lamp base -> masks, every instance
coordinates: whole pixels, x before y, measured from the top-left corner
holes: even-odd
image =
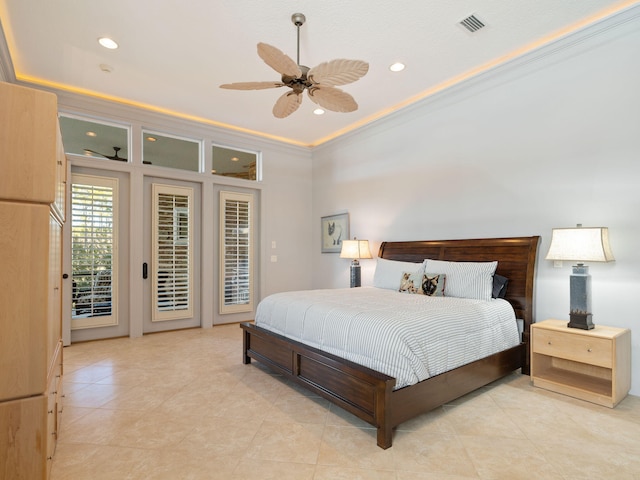
[[[570,313],[570,320],[567,326],[571,328],[576,328],[586,330],[592,330],[595,326],[592,321],[592,313]]]
[[[354,259],[350,266],[350,287],[352,288],[361,286],[361,267],[357,259]]]

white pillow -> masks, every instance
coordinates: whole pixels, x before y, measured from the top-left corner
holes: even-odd
[[[493,276],[497,267],[497,261],[489,262],[454,262],[426,259],[424,263],[426,271],[446,274],[446,281],[445,296],[485,300],[491,299],[493,284]]]
[[[401,278],[404,272],[415,272],[422,273],[424,270],[424,263],[418,263],[408,262],[389,260],[381,258],[377,258],[376,268],[373,281],[374,287],[395,290],[399,290]]]

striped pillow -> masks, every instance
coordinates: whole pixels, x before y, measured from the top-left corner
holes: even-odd
[[[399,290],[401,277],[404,272],[416,272],[421,275],[424,272],[423,267],[423,263],[417,263],[391,260],[380,258],[378,258],[374,275],[373,282],[374,287],[388,289]]]
[[[487,300],[491,299],[493,284],[493,276],[497,267],[497,261],[489,262],[454,262],[426,259],[425,262],[425,271],[430,272],[438,272],[446,275],[446,283],[445,296],[474,299]]]

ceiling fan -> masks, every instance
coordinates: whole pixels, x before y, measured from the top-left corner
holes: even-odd
[[[368,73],[369,64],[359,60],[337,59],[322,63],[310,69],[304,65],[300,65],[299,53],[300,47],[300,27],[305,23],[306,19],[302,13],[296,13],[290,18],[297,28],[297,63],[277,48],[265,43],[258,43],[257,48],[258,54],[263,61],[281,75],[281,81],[241,82],[220,85],[220,88],[240,90],[255,90],[277,88],[285,86],[291,89],[280,97],[276,102],[272,111],[275,117],[284,118],[296,111],[302,102],[302,94],[306,89],[310,99],[315,103],[328,110],[338,112],[353,112],[359,107],[353,97],[340,89],[334,87],[354,82]]]
[[[84,151],[99,155],[103,157],[111,160],[122,161],[127,161],[127,159],[119,156],[118,153],[121,149],[121,147],[113,147],[115,154],[110,156],[90,149],[84,149]]]

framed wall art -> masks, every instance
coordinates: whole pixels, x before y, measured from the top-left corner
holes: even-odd
[[[340,253],[342,246],[342,241],[349,239],[349,213],[342,213],[344,214],[339,214],[321,217],[321,253]]]

